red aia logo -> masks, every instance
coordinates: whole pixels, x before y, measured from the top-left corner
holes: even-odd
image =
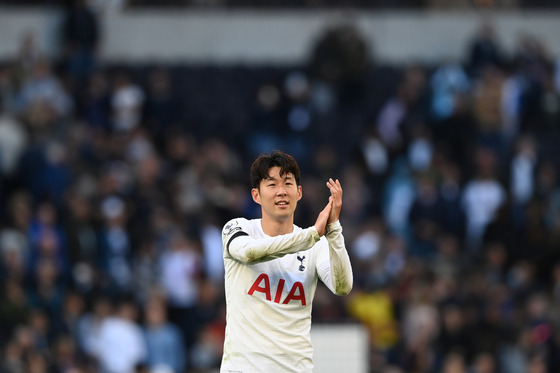
[[[281,302],[281,298],[283,291],[285,283],[285,279],[280,279],[276,291],[274,301],[276,303],[288,304],[292,300],[297,300],[301,301],[301,305],[304,306],[306,305],[306,301],[304,289],[302,282],[295,282],[286,298]],[[272,300],[271,296],[271,292],[270,281],[268,275],[263,273],[264,274],[260,274],[253,284],[248,292],[249,295],[253,295],[255,291],[259,292],[264,293],[267,300],[270,301]]]

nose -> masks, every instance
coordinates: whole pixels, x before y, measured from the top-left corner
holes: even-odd
[[[282,196],[283,196],[287,194],[286,189],[284,186],[279,186],[277,191],[277,195]]]

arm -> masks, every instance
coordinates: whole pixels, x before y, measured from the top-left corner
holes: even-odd
[[[250,264],[272,260],[288,254],[310,249],[320,238],[315,227],[310,227],[301,231],[279,236],[256,239],[250,236],[242,230],[239,231],[230,237],[224,235],[224,248],[231,257],[239,261]]]
[[[332,205],[328,220],[328,228],[326,236],[328,244],[328,256],[324,249],[320,252],[317,266],[320,278],[333,293],[337,295],[347,295],[351,291],[353,284],[353,275],[350,260],[345,245],[344,238],[342,234],[342,227],[339,221],[340,213],[342,206],[342,196],[343,192],[339,180],[330,179],[326,184],[331,193],[330,202]]]
[[[320,250],[317,266],[319,277],[332,292],[337,295],[345,295],[349,294],[353,286],[353,274],[350,260],[346,249],[342,232],[342,227],[339,221],[331,223],[328,227],[328,232],[326,236],[328,244],[328,250]]]

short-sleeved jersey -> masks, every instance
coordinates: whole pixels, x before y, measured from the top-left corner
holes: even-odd
[[[304,229],[294,226],[293,233],[283,236],[269,237],[263,232],[260,219],[249,220],[240,218],[232,220],[225,225],[222,234],[225,275],[225,287],[227,310],[227,323],[221,372],[251,373],[312,372],[313,368],[312,356],[313,352],[310,336],[312,303],[319,277],[334,293],[336,280],[330,278],[333,274],[329,244],[336,246],[343,260],[336,259],[339,268],[346,272],[346,279],[351,279],[351,267],[345,248],[339,222],[329,238],[319,237],[314,227]],[[233,241],[242,240],[241,236],[248,236],[255,241],[260,254],[268,250],[265,256],[255,261],[244,261],[230,252]],[[247,252],[248,260],[252,254]]]

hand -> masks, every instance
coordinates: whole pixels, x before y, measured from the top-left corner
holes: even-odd
[[[342,206],[342,199],[343,191],[340,183],[338,179],[335,182],[331,177],[326,184],[330,191],[332,196],[328,199],[332,202],[332,208],[328,220],[327,224],[335,222],[339,220]]]
[[[327,224],[327,222],[331,213],[332,208],[333,204],[332,201],[332,197],[330,197],[328,203],[325,207],[319,214],[317,219],[315,225],[314,225],[320,237],[326,234]]]

